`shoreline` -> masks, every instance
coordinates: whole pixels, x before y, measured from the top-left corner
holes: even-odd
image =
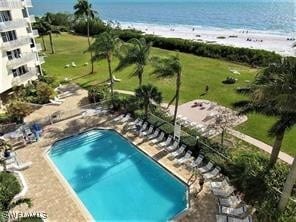
[[[293,43],[296,43],[296,35],[283,33],[279,34],[253,30],[233,29],[211,28],[204,28],[196,26],[180,25],[160,25],[156,24],[136,23],[120,22],[120,27],[126,29],[135,29],[143,32],[146,34],[151,34],[163,37],[174,38],[180,38],[185,39],[211,44],[217,44],[229,46],[246,48],[257,49],[261,49],[269,51],[273,51],[283,56],[296,56],[296,48],[293,48]]]

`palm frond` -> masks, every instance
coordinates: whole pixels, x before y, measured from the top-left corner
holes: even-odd
[[[28,198],[22,198],[24,199],[20,199],[14,202],[10,203],[9,207],[8,205],[9,210],[10,210],[16,207],[17,206],[22,205],[20,204],[25,204],[30,208],[32,205],[32,203],[30,199]]]

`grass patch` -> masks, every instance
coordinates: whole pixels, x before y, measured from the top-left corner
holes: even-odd
[[[252,81],[258,72],[258,69],[254,69],[247,66],[216,59],[195,56],[190,54],[180,53],[180,58],[184,67],[180,100],[182,103],[197,99],[207,99],[228,107],[234,102],[244,98],[245,97],[236,93],[234,89],[247,85],[247,81]],[[56,50],[56,55],[51,55],[49,49],[46,53],[47,58],[44,67],[50,75],[55,77],[60,80],[67,78],[71,79],[82,87],[87,88],[94,85],[103,84],[108,77],[107,61],[96,62],[95,67],[96,74],[89,74],[90,69],[90,65],[84,66],[85,62],[89,62],[89,54],[84,52],[87,48],[87,41],[85,37],[77,36],[64,33],[61,35],[54,35],[54,43]],[[273,140],[267,136],[267,130],[273,124],[274,120],[257,114],[249,115],[249,121],[238,128],[241,131],[251,136],[261,140],[271,145]],[[158,79],[150,75],[152,67],[147,65],[142,83],[152,83],[158,87],[162,92],[164,97],[164,101],[169,101],[175,93],[175,79]],[[132,67],[114,75],[124,81],[115,84],[115,89],[126,90],[134,90],[138,85],[138,79],[130,76]],[[296,128],[288,133],[284,141],[283,150],[290,154],[296,154],[296,150],[293,150],[293,144],[296,144],[296,137],[291,135],[296,135]],[[237,76],[238,82],[232,85],[225,85],[221,82],[226,79],[231,74],[230,70],[236,70],[242,74]],[[153,48],[152,53],[153,56],[164,56],[173,55],[177,52]],[[78,66],[74,68],[65,68],[65,64],[70,64],[74,61]],[[204,91],[207,84],[209,87],[209,93],[205,96],[200,96]],[[112,66],[116,67],[118,61],[114,59]],[[50,46],[48,39],[46,37],[46,43],[48,50]]]

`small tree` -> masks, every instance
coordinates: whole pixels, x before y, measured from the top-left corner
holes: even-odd
[[[8,150],[10,150],[12,148],[11,144],[7,141],[3,139],[0,139],[0,151],[2,152]],[[1,159],[0,162],[0,163],[3,167],[5,172],[6,170],[7,172],[6,163],[5,159]]]
[[[36,92],[38,100],[38,103],[43,104],[44,104],[48,103],[50,99],[54,97],[55,93],[53,88],[51,86],[44,82],[38,82],[36,86]]]
[[[140,104],[144,109],[146,119],[148,117],[149,109],[151,105],[151,104],[156,105],[161,103],[162,101],[162,95],[161,93],[157,88],[150,84],[146,85],[144,85],[140,87],[135,90],[135,95],[138,99]]]
[[[19,100],[13,100],[8,104],[6,108],[7,112],[7,114],[12,120],[17,122],[18,123],[23,123],[25,117],[31,113],[32,111],[31,107],[26,103]]]

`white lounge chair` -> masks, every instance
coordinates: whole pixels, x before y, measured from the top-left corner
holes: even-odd
[[[157,138],[160,132],[161,131],[157,128],[154,132],[154,133],[148,136],[148,140],[151,140]]]
[[[222,215],[218,214],[220,215],[216,215],[216,222],[227,222],[227,216],[226,215]]]
[[[215,167],[214,169],[208,172],[203,174],[204,179],[208,180],[213,178],[217,177],[221,170],[221,168],[219,167]]]
[[[113,76],[113,81],[116,82],[121,82],[123,80],[116,78],[113,74],[112,78]]]
[[[227,216],[228,222],[252,222],[252,217],[250,216],[245,217],[247,218],[237,218],[228,216],[228,218]]]
[[[125,123],[131,119],[131,114],[129,113],[125,115],[120,121],[121,123]]]
[[[220,206],[220,210],[219,208],[220,213],[233,216],[237,216],[241,215],[247,211],[245,210],[247,210],[245,206],[239,207],[240,208],[235,208]]]
[[[118,116],[111,121],[117,122],[124,118],[124,116],[126,115],[122,114]]]
[[[137,119],[129,123],[128,122],[128,126],[132,126],[138,124],[141,120],[142,119],[138,118]]]
[[[7,165],[7,170],[9,171],[13,171],[11,172],[16,171],[20,171],[24,170],[28,168],[32,165],[32,162],[26,162],[28,163],[20,164],[15,163]]]
[[[182,145],[179,149],[171,153],[170,153],[168,157],[172,158],[176,158],[180,156],[185,151],[186,147],[185,145]]]
[[[159,143],[158,146],[162,148],[163,147],[165,147],[169,145],[172,141],[173,137],[171,135],[169,136],[168,136],[166,141]]]
[[[148,122],[145,122],[142,126],[140,130],[140,133],[146,130],[148,126]]]
[[[57,101],[52,99],[48,100],[50,101],[50,104],[55,105],[60,105],[64,102],[60,101]]]
[[[224,187],[223,187],[219,189],[212,189],[213,192],[215,196],[224,197],[229,197],[235,190],[236,189],[232,186],[226,186]]]
[[[64,102],[65,100],[66,99],[62,99],[56,96],[55,98],[54,96],[54,100],[60,102]]]
[[[190,161],[191,157],[192,158],[191,154],[192,156],[192,152],[191,151],[187,151],[185,155],[184,156],[180,158],[175,160],[176,164],[180,165],[188,161]]]
[[[153,130],[154,129],[152,125],[151,125],[148,130],[145,131],[141,133],[141,136],[146,136],[152,134]]]
[[[219,204],[222,206],[230,207],[234,207],[238,206],[241,202],[241,199],[238,197],[234,195],[226,198],[219,198],[218,201],[219,199]]]
[[[151,141],[152,144],[155,144],[163,141],[165,135],[164,132],[161,132],[159,136],[156,138],[152,140]]]
[[[224,181],[212,182],[210,184],[212,189],[220,189],[224,187],[230,186],[226,179],[222,180]]]
[[[72,67],[76,67],[77,66],[74,61],[73,63],[72,61],[71,65]]]
[[[214,164],[212,162],[208,162],[208,164],[204,166],[198,168],[198,169],[201,173],[205,173],[209,171],[213,168]]]
[[[199,154],[197,158],[195,160],[188,163],[187,164],[188,167],[193,168],[199,167],[202,162],[204,158],[205,157],[201,154]]]
[[[172,145],[165,147],[166,151],[171,152],[175,151],[176,150],[177,150],[179,143],[178,141],[174,141],[174,143]]]

